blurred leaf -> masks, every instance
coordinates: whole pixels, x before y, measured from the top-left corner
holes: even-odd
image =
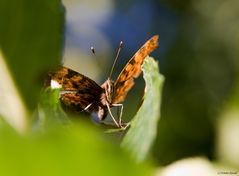
[[[42,92],[39,104],[38,106],[36,115],[34,121],[35,119],[34,125],[35,128],[46,129],[50,126],[62,124],[69,124],[70,120],[69,119],[63,110],[61,106],[61,104],[59,100],[59,93],[60,89],[52,89],[49,87]]]
[[[123,176],[121,175],[130,176],[135,175],[139,176],[146,175],[152,175],[152,168],[147,163],[141,164],[135,164],[125,152],[116,145],[114,145],[102,137],[102,133],[83,123],[67,128],[58,127],[43,133],[39,133],[23,136],[18,135],[17,133],[8,127],[0,128],[0,175],[9,176],[15,176],[19,175],[30,176],[63,176],[82,175]]]
[[[60,63],[61,53],[63,45],[64,15],[64,10],[60,0],[16,0],[9,1],[7,0],[0,0],[0,46],[9,70],[10,71],[16,86],[28,109],[33,110],[36,106],[40,90],[42,86],[44,74],[52,67],[58,63]]]
[[[217,168],[216,167],[216,166],[207,159],[202,157],[195,157],[191,158],[188,158],[180,160],[177,161],[163,168],[160,168],[156,174],[155,176],[206,176],[219,175],[220,171],[224,171],[224,170]]]
[[[152,57],[147,57],[144,62],[142,67],[144,80],[146,85],[145,89],[144,100],[142,105],[133,119],[131,123],[131,126],[128,132],[122,142],[122,146],[130,151],[133,156],[137,161],[141,161],[145,159],[156,136],[157,131],[157,127],[158,121],[160,117],[160,112],[161,96],[164,78],[159,72],[158,64]]]
[[[231,94],[228,98],[224,105],[224,108],[221,109],[221,113],[218,118],[217,121],[217,129],[216,152],[218,160],[222,163],[232,167],[239,168],[239,142],[238,138],[239,134],[239,87],[239,80],[237,76],[237,79],[234,84]]]
[[[224,111],[221,113],[218,119],[217,126],[217,139],[216,152],[218,161],[219,161],[223,164],[237,168],[239,168],[239,142],[238,138],[239,134],[239,111],[238,107],[236,110],[235,106],[231,106],[233,107],[225,107]]]
[[[0,49],[0,93],[1,91],[0,100],[0,121],[1,123],[1,118],[3,118],[12,126],[21,133],[26,131],[27,129],[27,121],[26,116],[27,118],[27,112],[26,107],[25,107],[17,89],[16,88],[8,70]]]

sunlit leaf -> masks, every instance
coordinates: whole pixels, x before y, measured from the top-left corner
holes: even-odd
[[[164,78],[159,72],[158,64],[153,58],[147,57],[142,67],[144,80],[146,85],[145,89],[144,100],[141,106],[131,123],[131,126],[122,143],[122,147],[123,147],[129,150],[134,158],[139,162],[145,159],[156,136],[157,131],[157,127],[158,121],[160,117],[160,112],[161,96]]]
[[[0,93],[1,91],[0,100],[0,121],[1,123],[2,118],[18,131],[21,133],[25,132],[27,129],[27,111],[25,106],[21,98],[17,89],[16,88],[13,80],[5,62],[4,57],[1,52],[1,49],[0,52]]]

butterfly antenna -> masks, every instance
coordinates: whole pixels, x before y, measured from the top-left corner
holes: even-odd
[[[90,48],[93,54],[95,55],[95,50],[93,46],[90,47]]]
[[[116,56],[114,60],[114,62],[111,69],[110,73],[109,78],[111,78],[115,65],[118,58],[123,45],[123,42],[121,41],[118,48]]]
[[[97,59],[94,60],[98,63],[96,65],[101,69],[99,70],[103,70],[103,67],[101,61],[100,63],[98,59]],[[93,54],[95,57],[96,58],[96,52],[94,47],[92,46],[91,45],[90,49]]]

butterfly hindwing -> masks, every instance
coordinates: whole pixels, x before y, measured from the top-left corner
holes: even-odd
[[[100,100],[101,95],[104,91],[99,85],[89,78],[81,74],[66,67],[62,67],[55,71],[56,72],[50,74],[52,80],[53,80],[60,84],[62,87],[60,98],[63,103],[68,106],[76,107],[80,110],[85,108],[90,104],[99,102]],[[94,106],[90,107],[93,108]]]
[[[118,103],[123,102],[129,90],[133,87],[134,83],[134,78],[136,78],[140,75],[141,71],[141,66],[146,56],[150,54],[150,53],[158,47],[158,35],[155,35],[144,44],[135,54],[129,61],[123,69],[115,82],[114,87],[113,102],[111,103]]]

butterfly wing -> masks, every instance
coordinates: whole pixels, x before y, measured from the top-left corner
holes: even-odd
[[[114,90],[113,99],[112,103],[118,103],[123,102],[129,90],[133,87],[134,83],[134,78],[136,78],[140,75],[141,71],[141,66],[146,56],[150,54],[150,53],[158,47],[158,35],[155,35],[144,44],[135,54],[129,61],[123,69],[119,75],[114,85]]]
[[[61,100],[65,105],[73,107],[79,110],[81,110],[85,109],[88,105],[92,104],[96,104],[101,101],[100,100],[101,95],[103,92],[103,90],[99,85],[89,78],[81,74],[66,67],[61,67],[56,71],[52,73],[50,73],[51,80],[55,81],[62,86],[62,89],[60,94],[60,98]],[[91,106],[90,111],[96,111],[98,107],[94,105],[95,106]]]

